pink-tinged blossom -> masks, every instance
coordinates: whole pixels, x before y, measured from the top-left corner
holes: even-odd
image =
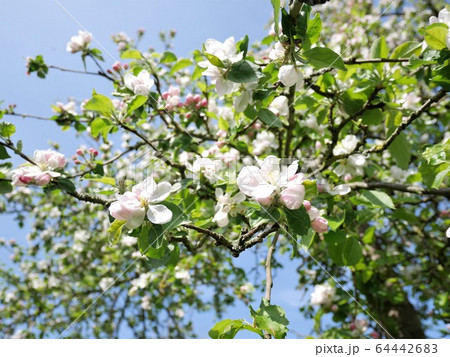
[[[304,189],[301,177],[295,175],[298,168],[298,161],[294,161],[290,166],[280,165],[279,159],[271,155],[259,163],[259,167],[255,166],[247,166],[243,167],[237,178],[237,184],[242,193],[249,196],[262,205],[268,205],[272,203],[275,198],[280,198],[280,201],[289,209],[295,209],[300,207],[304,197]]]
[[[66,160],[63,154],[57,152],[52,150],[36,150],[33,156],[33,160],[36,165],[32,165],[26,164],[12,171],[12,183],[17,186],[21,186],[31,184],[35,184],[39,186],[45,186],[54,178],[60,176],[60,173],[53,170],[64,168],[66,164]]]
[[[321,217],[319,217],[312,221],[311,224],[312,229],[318,233],[326,233],[328,230],[328,222],[325,218]]]
[[[151,223],[158,224],[163,224],[169,222],[172,218],[172,211],[162,204],[157,204],[163,201],[169,196],[171,188],[171,184],[167,182],[163,182],[156,184],[153,179],[149,177],[143,182],[133,187],[131,191],[128,191],[123,194],[116,194],[117,201],[113,202],[109,208],[110,215],[119,220],[127,222],[126,226],[131,229],[135,229],[142,225],[146,216]]]
[[[278,78],[282,84],[286,87],[290,87],[294,85],[298,88],[303,84],[303,74],[293,65],[284,65],[279,68]]]

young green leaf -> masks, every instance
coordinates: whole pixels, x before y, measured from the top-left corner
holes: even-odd
[[[317,69],[326,68],[334,68],[346,71],[346,68],[343,59],[338,54],[331,50],[327,48],[323,47],[317,47],[310,49],[303,52],[303,56],[309,61],[309,63]]]

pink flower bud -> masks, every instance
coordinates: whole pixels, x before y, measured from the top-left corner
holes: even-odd
[[[354,331],[356,328],[356,324],[353,322],[352,322],[349,327],[350,331]]]
[[[223,138],[227,137],[228,134],[227,131],[226,131],[222,129],[221,129],[217,131],[216,135],[221,138]]]
[[[369,335],[374,339],[378,339],[380,338],[380,334],[378,332],[374,331]]]
[[[315,147],[317,150],[321,149],[322,145],[323,144],[319,141],[316,141],[315,146]]]
[[[79,164],[81,164],[81,161],[77,159],[75,161],[74,159],[74,163],[78,165]]]
[[[162,98],[165,100],[167,100],[169,97],[169,92],[165,92],[162,94]]]
[[[123,63],[123,68],[126,69],[130,68],[129,67],[129,65],[125,63],[124,65]]]
[[[305,201],[304,199],[303,204],[305,208],[307,212],[308,211],[310,210],[312,206],[310,201],[306,200]]]
[[[109,69],[107,69],[107,73],[110,74],[114,73]]]
[[[254,199],[260,204],[264,206],[270,205],[272,201],[272,197],[270,196],[266,197],[258,197]]]
[[[120,72],[120,71],[122,67],[120,62],[118,61],[116,61],[113,65],[112,67],[114,71],[119,72]]]
[[[331,311],[335,312],[338,311],[339,307],[335,304],[334,303],[331,307]]]
[[[188,119],[191,117],[191,113],[187,113],[186,116],[187,120]]]
[[[205,98],[203,98],[201,102],[201,106],[203,107],[207,107],[208,105],[208,100]]]
[[[351,181],[353,177],[351,174],[346,174],[344,177],[344,181],[347,182]]]
[[[324,233],[328,231],[328,222],[325,218],[319,217],[318,217],[311,222],[311,226],[315,232],[316,231],[318,233]]]
[[[216,146],[220,149],[224,147],[226,143],[223,141],[218,141],[217,143],[216,141]]]
[[[81,149],[77,149],[76,152],[76,154],[81,156],[82,154],[83,156],[84,151]]]
[[[252,128],[257,130],[261,128],[261,124],[259,122],[255,122],[252,126]]]
[[[190,92],[186,97],[185,104],[188,105],[192,104],[194,101],[193,97],[194,99],[194,97]]]
[[[202,98],[201,98],[200,94],[195,94],[193,98],[194,102],[198,103],[199,102],[200,102]]]

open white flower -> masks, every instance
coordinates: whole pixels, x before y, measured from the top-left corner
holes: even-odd
[[[333,148],[333,155],[337,156],[342,155],[350,154],[356,148],[358,141],[357,137],[354,135],[347,135],[344,139]]]
[[[275,149],[278,148],[278,144],[275,137],[274,133],[273,133],[269,131],[263,131],[258,133],[254,141],[253,142],[253,148],[252,153],[257,156],[261,155],[262,154],[267,150],[271,148]]]
[[[275,197],[283,194],[282,188],[289,188],[289,199],[284,202],[287,207],[291,209],[287,203],[293,201],[291,196],[294,190],[303,200],[304,195],[304,188],[301,184],[303,175],[295,175],[298,168],[298,161],[295,161],[289,166],[284,165],[280,166],[279,159],[272,154],[259,163],[260,167],[254,166],[247,166],[243,167],[237,178],[237,184],[242,193],[249,196],[262,205],[270,205]],[[293,190],[294,186],[302,186],[303,189]]]
[[[66,50],[69,52],[74,53],[79,51],[86,47],[92,40],[92,34],[86,31],[80,31],[82,30],[78,31],[78,35],[71,37],[70,41],[67,43]]]
[[[222,167],[222,161],[218,160],[214,160],[207,158],[201,157],[203,158],[198,158],[194,161],[191,169],[193,178],[198,180],[202,173],[206,179],[213,183],[219,179],[218,173]]]
[[[246,199],[245,195],[240,192],[233,196],[232,197],[230,192],[224,193],[221,188],[216,188],[215,194],[218,202],[215,208],[216,212],[212,222],[216,222],[219,227],[224,227],[229,224],[229,219],[228,215],[235,216],[238,212],[242,211],[241,203]]]
[[[366,164],[366,160],[363,154],[354,154],[343,160],[335,169],[334,172],[339,176],[343,176],[347,174],[354,176],[358,176],[363,175],[364,171],[364,167]]]
[[[274,46],[274,49],[271,50],[269,54],[269,58],[272,60],[281,60],[285,57],[285,53],[286,51],[282,44],[281,43],[277,41]]]
[[[127,73],[124,78],[124,83],[127,88],[133,91],[137,95],[149,96],[150,91],[154,84],[154,80],[150,78],[150,73],[146,70],[142,70],[137,76]]]
[[[142,225],[146,216],[153,224],[163,224],[169,222],[172,218],[172,211],[162,204],[157,204],[163,201],[169,196],[171,189],[171,184],[167,182],[162,182],[157,185],[150,176],[142,183],[134,186],[131,191],[116,195],[117,201],[113,202],[109,208],[111,216],[119,220],[127,221],[126,226],[132,230]]]

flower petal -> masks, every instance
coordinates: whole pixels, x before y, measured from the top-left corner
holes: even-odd
[[[266,175],[267,173],[280,172],[280,169],[279,160],[276,156],[272,155],[268,155],[264,160],[261,165],[261,171],[263,175]]]
[[[237,184],[240,190],[246,195],[251,196],[254,189],[259,185],[263,184],[267,184],[267,182],[263,176],[260,169],[255,166],[247,166],[243,167],[238,176],[237,180]]]
[[[155,186],[154,191],[150,194],[149,199],[150,203],[157,203],[161,202],[166,199],[169,195],[171,190],[171,184],[167,182],[162,182]]]
[[[163,224],[167,223],[171,220],[173,215],[172,211],[165,206],[163,205],[151,205],[148,207],[147,216],[149,220],[149,221],[155,224]]]

